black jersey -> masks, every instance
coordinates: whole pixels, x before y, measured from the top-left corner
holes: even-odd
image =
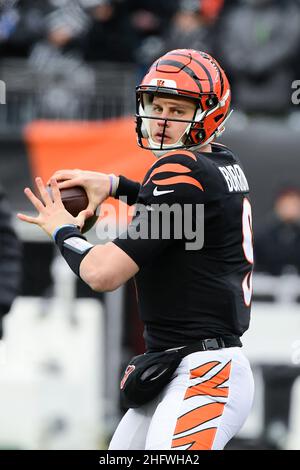
[[[137,200],[137,211],[125,234],[115,239],[114,243],[127,253],[141,268],[135,277],[140,315],[145,327],[144,333],[147,349],[165,349],[192,343],[200,339],[231,335],[241,336],[249,326],[251,298],[253,257],[251,215],[248,184],[240,163],[230,150],[220,144],[213,144],[211,153],[183,151],[171,152],[159,158],[148,171],[139,190]],[[177,209],[166,216],[164,212],[155,220],[161,206]],[[199,232],[199,240],[193,242],[191,235]],[[140,227],[147,222],[148,234]],[[162,223],[168,216],[167,227],[161,228]],[[182,225],[182,232],[180,237],[180,217]],[[160,222],[154,227],[153,220]]]

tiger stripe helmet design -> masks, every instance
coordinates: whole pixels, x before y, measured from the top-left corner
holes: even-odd
[[[138,145],[143,148],[151,150],[159,157],[167,151],[184,148],[199,149],[210,142],[224,131],[224,123],[231,113],[229,112],[231,97],[229,82],[224,71],[213,57],[204,52],[190,49],[177,49],[167,53],[153,63],[140,84],[136,89],[136,128]],[[151,114],[151,105],[154,95],[169,96],[177,95],[194,100],[196,105],[195,113],[191,121],[181,121],[188,123],[184,133],[176,143],[166,144],[163,138],[159,144],[153,140],[151,134],[149,120],[154,118]],[[169,118],[164,121],[176,120]]]

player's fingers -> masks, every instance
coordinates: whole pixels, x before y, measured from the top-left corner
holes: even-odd
[[[26,222],[34,224],[38,224],[38,219],[35,217],[29,216],[22,213],[17,213],[17,217],[21,220]]]
[[[98,206],[94,203],[90,201],[86,209],[87,210],[91,212],[91,214],[92,216],[95,212]]]
[[[51,184],[50,183],[51,178],[53,178],[57,180],[57,181],[61,181],[67,179],[71,179],[77,176],[78,176],[78,171],[80,170],[70,170],[66,169],[68,170],[59,170],[54,173],[48,181],[47,184]]]
[[[44,203],[47,205],[51,204],[53,202],[48,191],[47,191],[45,186],[41,177],[36,177],[35,180],[37,186],[40,194]]]
[[[31,190],[31,189],[27,187],[27,188],[24,189],[24,192],[27,197],[33,205],[37,210],[38,212],[42,212],[44,208],[44,206],[42,202],[37,198]]]
[[[58,185],[59,189],[63,189],[73,187],[79,185],[79,180],[76,178],[72,179],[71,179],[60,182],[58,182]]]
[[[82,227],[84,224],[86,219],[87,219],[93,215],[93,211],[92,211],[89,209],[85,209],[78,214],[76,218],[77,221],[79,226]]]
[[[50,182],[53,199],[54,202],[56,203],[60,203],[62,204],[61,196],[57,181],[53,178],[51,178]]]

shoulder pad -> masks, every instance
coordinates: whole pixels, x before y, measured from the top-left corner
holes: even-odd
[[[193,152],[182,150],[173,151],[166,154],[159,158],[151,167],[147,173],[143,182],[143,186],[146,186],[150,181],[155,185],[171,185],[181,183],[185,183],[194,186],[203,191],[204,191],[203,186],[195,175],[195,165],[198,160],[196,156]]]

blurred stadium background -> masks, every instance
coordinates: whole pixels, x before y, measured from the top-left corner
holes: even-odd
[[[31,210],[22,190],[38,174],[47,179],[55,169],[79,168],[118,173],[140,180],[153,158],[150,153],[137,149],[134,130],[135,86],[152,60],[169,49],[189,47],[209,51],[219,60],[232,82],[234,112],[222,140],[240,156],[252,187],[254,234],[260,240],[259,255],[254,280],[254,297],[251,328],[244,336],[244,346],[255,373],[256,393],[252,414],[238,436],[228,445],[228,449],[300,449],[300,281],[300,211],[293,220],[283,219],[277,245],[263,235],[270,226],[280,193],[299,192],[300,96],[300,0],[85,0],[0,0],[0,76],[6,92],[0,99],[0,176],[13,212]],[[15,226],[23,245],[22,280],[19,294],[5,320],[5,334],[0,346],[0,449],[104,449],[123,412],[119,404],[118,385],[121,369],[132,355],[144,351],[132,282],[112,293],[96,294],[73,276],[49,240],[36,228],[15,221]],[[91,242],[100,242],[94,229],[87,234]]]

